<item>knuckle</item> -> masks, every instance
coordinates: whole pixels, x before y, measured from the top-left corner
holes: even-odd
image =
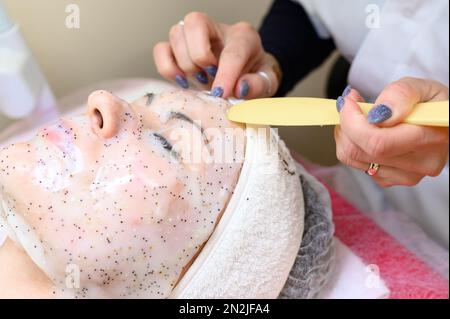
[[[180,61],[182,62],[178,62],[179,66],[184,72],[189,73],[195,73],[197,71],[197,67],[194,64],[187,61]]]
[[[191,24],[192,23],[197,23],[203,21],[208,20],[208,16],[205,13],[197,11],[195,11],[187,14],[184,19],[185,23]]]
[[[246,59],[246,54],[242,46],[236,44],[231,47],[229,47],[225,48],[223,53],[227,55],[228,56],[230,60],[239,61]]]
[[[425,176],[414,176],[409,178],[403,183],[401,185],[410,187],[413,186],[417,185],[424,177]]]
[[[209,48],[198,48],[195,50],[196,51],[191,53],[191,58],[194,63],[198,65],[205,65],[209,64]]]
[[[166,64],[161,64],[157,63],[156,66],[157,72],[163,76],[167,78],[171,77],[172,73],[172,69]]]
[[[445,163],[443,164],[440,163],[433,165],[426,170],[425,174],[428,176],[435,177],[439,176],[442,170]]]
[[[350,166],[352,163],[351,157],[349,157],[347,152],[346,152],[344,147],[340,146],[342,147],[337,147],[336,152],[337,159],[342,163],[348,166]]]
[[[429,129],[425,127],[422,127],[418,126],[415,131],[415,134],[413,135],[418,143],[419,144],[421,144],[426,145],[429,139]]]
[[[245,33],[252,33],[256,32],[255,28],[249,23],[244,21],[234,24],[236,25],[234,26],[237,31]]]
[[[172,40],[176,39],[178,36],[180,30],[179,25],[174,25],[170,28],[169,33],[169,38]]]
[[[387,86],[387,91],[391,92],[396,95],[401,97],[406,100],[411,98],[412,97],[417,95],[417,93],[409,82],[411,80],[408,78],[403,78],[400,80],[392,83]]]
[[[442,170],[441,168],[437,169],[439,168],[433,168],[435,169],[431,169],[427,174],[428,176],[435,177],[439,176]]]
[[[354,145],[348,145],[347,148],[347,153],[350,158],[355,161],[361,161],[361,154],[362,156],[360,149]]]
[[[372,157],[375,158],[381,158],[385,156],[387,150],[386,146],[386,142],[382,136],[378,134],[375,134],[369,139],[366,152]]]

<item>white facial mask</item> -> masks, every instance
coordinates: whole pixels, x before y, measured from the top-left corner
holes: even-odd
[[[183,112],[209,127],[240,128],[226,120],[225,111],[228,104],[220,99],[206,100],[189,91],[177,91],[155,96],[150,106],[140,102],[130,105],[106,92],[99,91],[90,96],[89,103],[113,105],[122,111],[115,114],[118,127],[117,135],[105,139],[95,134],[86,116],[65,119],[40,132],[32,141],[7,147],[0,152],[0,174],[1,198],[4,204],[0,214],[29,255],[54,283],[56,297],[161,298],[168,297],[189,263],[209,237],[228,202],[238,179],[241,163],[200,163],[201,169],[173,157],[166,142],[172,142],[167,133],[175,127],[187,127],[192,131],[193,124],[183,120],[164,117],[163,121],[147,123],[145,118],[168,112]]]

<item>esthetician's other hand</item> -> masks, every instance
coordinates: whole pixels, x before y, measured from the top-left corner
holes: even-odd
[[[338,99],[337,107],[340,112],[341,124],[335,128],[335,137],[337,148],[337,156],[340,161],[349,166],[365,171],[369,168],[370,163],[378,163],[380,166],[377,174],[373,177],[378,184],[383,187],[398,185],[412,186],[418,183],[424,176],[437,176],[442,170],[448,159],[449,132],[447,128],[419,126],[401,123],[404,118],[410,113],[414,105],[420,102],[448,100],[448,88],[440,83],[435,81],[416,78],[403,78],[386,87],[377,98],[374,108],[370,111],[368,116],[364,115],[356,102],[362,102],[363,100],[357,91],[349,88],[345,90],[342,97]]]
[[[177,82],[181,86],[185,88],[189,86],[187,78],[204,88],[211,88],[211,94],[220,97],[226,97],[233,96],[247,99],[251,98],[272,96],[277,91],[281,75],[275,58],[264,51],[259,34],[250,24],[243,22],[231,25],[216,22],[206,15],[198,12],[192,12],[187,15],[182,22],[175,25],[170,29],[168,42],[159,42],[154,48],[154,59],[158,72],[166,79]],[[268,79],[257,73],[261,71],[266,73]]]

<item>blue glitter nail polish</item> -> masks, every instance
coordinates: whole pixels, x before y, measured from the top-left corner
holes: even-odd
[[[189,88],[189,84],[187,80],[184,76],[180,75],[176,75],[175,80],[179,86],[185,89]]]
[[[201,71],[199,72],[195,75],[195,76],[198,81],[202,84],[206,84],[205,85],[209,83],[208,77],[207,76],[205,72]]]
[[[371,109],[368,114],[368,119],[369,123],[374,124],[380,123],[383,122],[392,117],[392,110],[388,106],[383,104],[379,104]]]
[[[205,70],[211,77],[215,77],[217,73],[218,69],[216,66],[212,65],[207,67],[206,66]]]
[[[250,87],[249,86],[248,81],[244,80],[241,83],[239,91],[239,98],[244,98],[248,95]]]
[[[350,94],[350,93],[352,89],[353,88],[349,85],[347,85],[342,94],[342,97],[344,97]]]
[[[339,96],[336,101],[336,108],[339,113],[340,113],[345,103],[345,101],[343,97],[341,96]]]
[[[222,97],[223,93],[223,88],[219,86],[219,87],[212,88],[214,89],[211,91],[211,95],[215,97]]]

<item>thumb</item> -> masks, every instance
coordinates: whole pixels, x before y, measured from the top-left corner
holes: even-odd
[[[403,78],[386,86],[376,100],[374,107],[368,112],[368,119],[369,123],[384,127],[390,127],[401,123],[411,112],[416,104],[420,102],[422,99],[423,92],[426,86],[424,80],[412,78]]]

